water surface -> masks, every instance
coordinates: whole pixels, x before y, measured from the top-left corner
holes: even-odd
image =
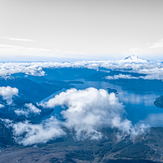
[[[126,114],[124,115],[127,119],[131,120],[133,124],[137,123],[140,121],[144,121],[144,122],[149,124],[152,126],[163,126],[163,109],[161,108],[156,107],[154,104],[155,99],[161,95],[163,95],[159,92],[146,92],[142,94],[142,92],[137,92],[129,90],[122,90],[124,89],[120,86],[108,83],[109,82],[99,81],[87,81],[82,79],[81,81],[85,82],[83,83],[85,84],[73,84],[76,88],[77,89],[85,89],[91,87],[93,87],[97,89],[105,89],[109,88],[116,89],[118,93],[116,96],[118,97],[119,101],[119,102],[123,103],[124,107],[125,111],[126,109]],[[47,101],[51,98],[55,97],[55,95],[60,93],[61,92],[66,90],[67,89],[63,89],[57,92],[56,92],[45,99],[42,101]],[[55,107],[53,112],[52,115],[59,114],[59,112],[61,108],[57,107]]]

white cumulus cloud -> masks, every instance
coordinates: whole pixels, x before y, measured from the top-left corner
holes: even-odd
[[[68,108],[64,110],[61,113],[66,120],[63,124],[68,128],[73,128],[76,132],[76,138],[79,139],[84,136],[84,138],[88,138],[89,137],[93,139],[95,138],[99,138],[102,134],[98,132],[98,129],[104,126],[112,127],[113,128],[115,127],[124,132],[130,134],[130,133],[134,134],[136,133],[134,128],[132,125],[131,121],[128,120],[123,118],[123,114],[125,113],[123,106],[118,100],[114,93],[108,94],[108,92],[107,91],[102,89],[98,90],[94,88],[87,88],[89,89],[81,90],[71,89],[61,93],[48,101],[45,104],[46,107],[50,107],[52,108],[59,105],[63,108]],[[93,137],[92,135],[95,135],[93,133],[97,136]],[[82,133],[86,133],[83,136]]]
[[[22,109],[18,109],[14,111],[17,115],[25,115],[27,117],[30,113],[35,114],[40,114],[41,112],[41,110],[39,109],[31,103],[27,103],[24,105],[26,108],[26,110]]]
[[[13,96],[17,96],[18,94],[18,89],[17,88],[13,88],[9,86],[5,87],[0,87],[0,94],[4,100],[6,100],[8,105],[9,105],[13,102],[12,101]]]
[[[27,104],[25,104],[25,107],[27,107],[29,111],[29,112],[37,114],[40,114],[41,110],[39,109],[31,103]]]
[[[99,130],[104,127],[117,128],[123,134],[128,134],[132,136],[135,136],[144,132],[148,127],[142,123],[134,125],[129,120],[124,117],[125,110],[123,105],[118,100],[114,93],[108,94],[108,92],[103,89],[88,88],[84,90],[71,89],[61,93],[48,101],[42,104],[44,107],[55,108],[55,106],[61,106],[61,111],[60,113],[64,120],[59,120],[54,117],[52,117],[44,121],[40,124],[31,124],[28,122],[20,122],[15,124],[11,123],[9,124],[13,129],[16,140],[19,144],[28,145],[39,143],[45,143],[50,140],[64,135],[66,134],[62,128],[63,127],[69,129],[74,134],[75,132],[75,139],[79,140],[90,139],[99,139],[104,135]],[[22,135],[26,135],[23,138]]]
[[[61,128],[58,123],[58,119],[57,121],[54,117],[49,118],[44,124],[30,124],[30,123],[26,121],[27,122],[20,122],[16,124],[14,124],[10,123],[9,126],[11,126],[13,129],[14,134],[16,137],[16,141],[20,144],[26,145],[30,145],[40,143],[46,143],[46,142],[55,138],[57,138],[61,136],[65,135],[65,133]],[[25,136],[23,136],[21,135],[25,133],[26,133]]]
[[[14,110],[14,111],[18,116],[23,115],[27,117],[29,114],[29,112],[25,110],[21,109],[16,109],[18,110]]]

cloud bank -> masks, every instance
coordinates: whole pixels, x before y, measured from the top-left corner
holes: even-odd
[[[148,127],[142,123],[133,126],[131,122],[124,117],[125,112],[124,107],[118,100],[114,93],[109,94],[105,89],[86,88],[88,89],[82,90],[71,89],[61,93],[48,101],[41,104],[45,107],[50,108],[54,108],[54,110],[56,106],[61,106],[61,110],[60,114],[64,120],[59,120],[54,117],[52,117],[44,121],[40,124],[31,124],[28,122],[20,122],[15,124],[11,123],[9,124],[13,129],[16,140],[19,144],[28,145],[39,143],[44,143],[50,140],[66,134],[62,127],[69,129],[77,140],[91,139],[93,140],[100,139],[103,135],[99,130],[104,127],[117,128],[123,134],[128,134],[132,136],[135,136],[144,132]],[[22,137],[22,134],[25,134],[25,137]]]
[[[106,91],[102,89],[98,90],[94,88],[89,88],[85,90],[81,90],[71,89],[65,92],[63,92],[48,101],[45,105],[48,107],[52,108],[59,105],[60,107],[61,105],[63,109],[65,108],[69,108],[64,110],[61,113],[64,119],[66,119],[67,120],[63,123],[67,128],[74,129],[76,133],[76,138],[79,139],[85,139],[89,137],[92,139],[97,139],[102,135],[96,130],[101,127],[105,125],[110,125],[110,128],[113,124],[112,121],[115,117],[120,116],[119,114],[120,112],[124,112],[122,104],[118,102],[118,100],[115,96],[115,94],[108,94],[107,91]],[[86,133],[83,136],[82,133]]]
[[[84,138],[90,137],[91,133],[96,133],[96,137],[91,137],[91,139],[98,139],[98,129],[104,126],[110,127],[113,128],[117,128],[125,133],[132,134],[136,135],[138,133],[132,125],[131,121],[128,120],[123,118],[123,114],[125,113],[124,107],[118,100],[114,93],[109,94],[106,90],[102,89],[88,88],[89,89],[81,90],[71,89],[61,93],[48,101],[44,104],[46,105],[44,106],[52,108],[59,105],[60,107],[61,105],[63,109],[65,108],[69,108],[64,110],[61,113],[66,120],[64,125],[68,128],[73,128],[76,132],[76,136],[79,140],[83,132],[87,134],[85,136]],[[101,134],[100,132],[99,137]]]
[[[163,80],[163,73],[162,69],[161,69],[157,71],[156,68],[152,70],[152,74],[149,70],[140,70],[139,73],[142,72],[144,72],[144,74],[147,73],[145,74],[149,73],[149,74],[145,76],[141,76],[137,77],[129,75],[120,74],[112,76],[107,76],[104,78],[110,80],[125,79],[137,79],[152,80]]]
[[[17,73],[24,73],[28,75],[38,76],[42,76],[46,75],[44,71],[43,72],[43,68],[68,68],[72,67],[73,68],[85,68],[94,69],[98,70],[100,68],[104,68],[114,70],[118,69],[126,70],[130,72],[134,72],[142,74],[147,74],[147,76],[143,79],[148,79],[152,80],[154,79],[163,80],[163,65],[162,61],[150,61],[144,60],[134,56],[129,56],[122,60],[117,60],[113,61],[109,60],[105,61],[87,61],[67,62],[21,62],[13,63],[15,62],[4,63],[0,63],[0,76],[5,77],[12,74]],[[125,76],[129,78],[132,76]]]
[[[139,79],[139,77],[135,77],[130,75],[126,75],[120,74],[118,75],[110,76],[106,76],[105,78],[110,80],[121,79]]]
[[[5,99],[8,105],[12,104],[12,100],[13,96],[17,96],[18,94],[18,89],[17,88],[13,88],[9,86],[5,87],[0,87],[0,94],[2,97],[4,101]]]

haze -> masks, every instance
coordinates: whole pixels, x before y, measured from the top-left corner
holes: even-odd
[[[0,57],[1,61],[37,61],[46,60],[61,61],[84,60],[92,60],[121,59],[128,55],[133,55],[133,54],[146,59],[162,59],[163,45],[163,24],[162,20],[163,10],[163,0],[122,0],[67,0],[13,0],[0,0],[0,19],[1,23],[0,28]]]

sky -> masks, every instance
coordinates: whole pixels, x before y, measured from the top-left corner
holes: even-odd
[[[162,19],[163,13],[163,0],[90,0],[0,0],[0,60],[5,61],[56,61],[92,60],[121,59],[129,55],[134,55],[146,59],[163,59],[163,23]]]

